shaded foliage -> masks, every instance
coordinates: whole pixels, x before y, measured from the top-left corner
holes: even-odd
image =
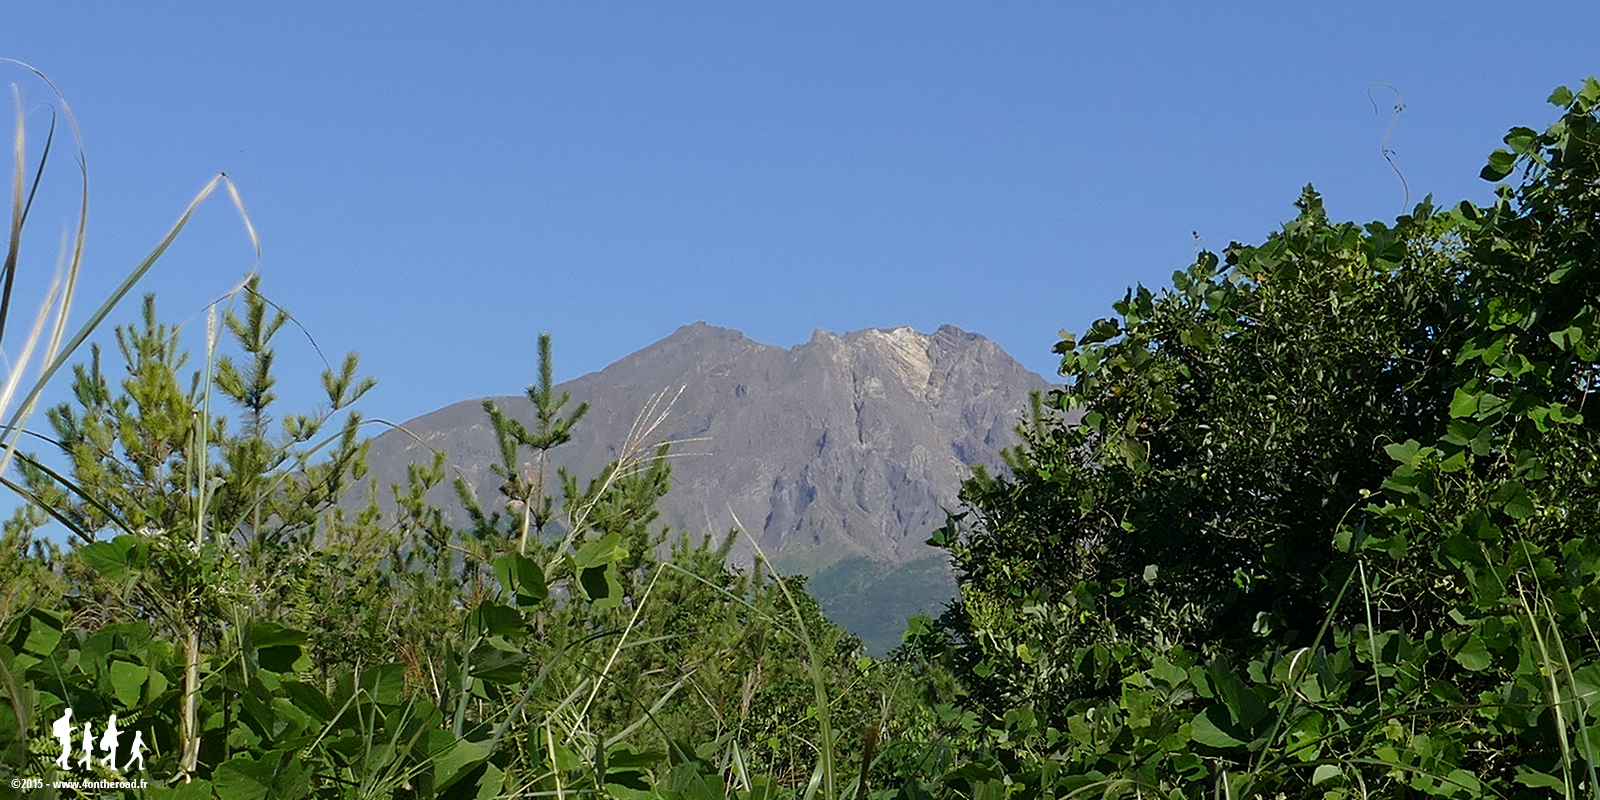
[[[1520,170],[1521,184],[1501,186],[1492,207],[1421,205],[1393,225],[1330,223],[1309,187],[1297,204],[1299,216],[1261,245],[1231,245],[1221,259],[1205,253],[1160,294],[1137,287],[1082,337],[1065,336],[1057,348],[1069,384],[1033,415],[1007,477],[977,476],[963,491],[969,509],[934,537],[951,551],[960,574],[962,598],[920,641],[950,659],[990,733],[980,737],[998,758],[1021,758],[1038,791],[1091,787],[1109,795],[1246,795],[1521,796],[1541,787],[1591,796],[1600,734],[1600,650],[1591,611],[1600,597],[1600,539],[1594,528],[1600,426],[1585,411],[1597,367],[1600,195],[1600,85],[1590,79],[1580,91],[1558,90],[1551,99],[1565,114],[1543,134],[1514,128],[1484,174],[1495,181]]]

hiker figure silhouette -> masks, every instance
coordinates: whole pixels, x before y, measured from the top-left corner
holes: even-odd
[[[130,756],[126,764],[124,765],[123,772],[128,772],[132,767],[133,761],[138,760],[140,769],[144,770],[144,752],[146,748],[143,741],[142,731],[136,731],[134,738],[130,746]]]
[[[63,716],[54,721],[51,732],[60,743],[62,750],[61,754],[57,760],[60,769],[65,770],[69,767],[69,760],[72,749],[72,736],[73,730],[71,722],[72,710],[69,706],[64,712]]]
[[[100,749],[106,753],[102,758],[102,764],[114,771],[116,770],[115,753],[119,743],[120,732],[116,723],[116,714],[111,714],[106,729],[100,741]]]
[[[84,752],[79,764],[85,769],[91,768],[92,762],[92,756],[94,749],[94,745],[89,722],[83,723],[83,744]]]

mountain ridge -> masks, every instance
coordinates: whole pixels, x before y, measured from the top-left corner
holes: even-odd
[[[944,556],[924,542],[956,504],[959,486],[975,464],[1002,469],[1001,448],[1015,444],[1014,427],[1027,408],[1029,392],[1050,388],[1043,378],[1023,368],[992,340],[947,324],[926,335],[910,327],[870,328],[838,334],[819,329],[805,342],[789,348],[755,342],[736,330],[695,322],[596,371],[559,384],[556,390],[592,406],[569,442],[551,451],[552,462],[586,479],[615,458],[642,416],[663,418],[656,436],[674,442],[672,488],[658,504],[662,523],[698,536],[742,529],[732,560],[749,565],[756,543],[778,569],[823,579],[835,567],[852,576],[848,585],[871,588],[870,575],[931,575],[939,571],[915,563]],[[406,463],[428,461],[433,447],[447,452],[451,473],[464,478],[486,508],[494,508],[499,481],[488,468],[499,456],[481,400],[465,400],[416,418],[373,441],[368,461],[379,486],[403,482]],[[527,396],[489,397],[508,415],[527,422],[533,415]],[[876,626],[897,636],[904,609],[882,609]],[[460,507],[449,487],[440,487],[430,499],[446,510]],[[947,580],[925,594],[948,600],[955,585]],[[831,615],[846,601],[819,597]],[[664,416],[650,398],[674,400]]]

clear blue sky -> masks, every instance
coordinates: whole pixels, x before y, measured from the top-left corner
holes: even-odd
[[[1510,125],[1552,122],[1548,91],[1600,71],[1600,3],[612,3],[0,3],[0,53],[44,69],[65,93],[83,128],[92,180],[87,296],[96,298],[149,247],[215,171],[233,176],[262,238],[265,290],[303,321],[329,356],[356,349],[380,384],[362,405],[368,415],[402,420],[463,398],[517,392],[534,377],[536,333],[554,334],[559,379],[589,372],[699,319],[788,347],[812,332],[910,324],[926,332],[946,322],[990,336],[1031,368],[1052,376],[1057,329],[1081,330],[1135,282],[1161,287],[1203,247],[1258,240],[1290,216],[1300,186],[1314,182],[1337,218],[1391,218],[1402,210],[1402,187],[1379,153],[1395,96],[1369,84],[1398,86],[1407,105],[1388,141],[1416,199],[1488,198],[1477,171]],[[254,261],[236,216],[216,197],[148,282],[169,318],[198,323],[204,302],[227,291]],[[73,174],[58,160],[23,263],[46,272],[53,263]],[[315,383],[306,347],[285,337],[286,395],[308,401]],[[7,68],[39,133],[48,92],[19,69]]]

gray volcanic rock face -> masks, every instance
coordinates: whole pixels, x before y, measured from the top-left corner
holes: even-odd
[[[552,460],[586,480],[615,457],[657,393],[674,400],[653,440],[672,439],[672,489],[660,503],[661,522],[697,535],[738,528],[757,541],[779,569],[813,575],[851,561],[852,584],[861,585],[862,562],[877,564],[881,574],[926,574],[897,568],[940,554],[924,542],[944,521],[942,507],[955,507],[960,483],[977,463],[998,469],[1001,449],[1015,443],[1013,428],[1027,410],[1029,392],[1049,388],[991,341],[948,325],[927,336],[907,327],[858,331],[841,336],[818,330],[809,342],[787,349],[754,342],[735,331],[695,323],[609,366],[558,387],[592,406],[569,443],[552,451]],[[456,404],[406,423],[406,428],[426,445],[448,452],[452,473],[465,476],[487,509],[497,507],[498,480],[488,469],[497,456],[491,428],[478,400]],[[402,432],[390,431],[374,441],[368,462],[381,487],[404,481],[405,464],[430,458],[429,450]],[[533,407],[525,397],[493,398],[506,413],[529,421]],[[441,490],[433,500],[444,509],[458,508],[452,492]],[[735,549],[736,559],[748,565],[752,548],[746,540]]]

